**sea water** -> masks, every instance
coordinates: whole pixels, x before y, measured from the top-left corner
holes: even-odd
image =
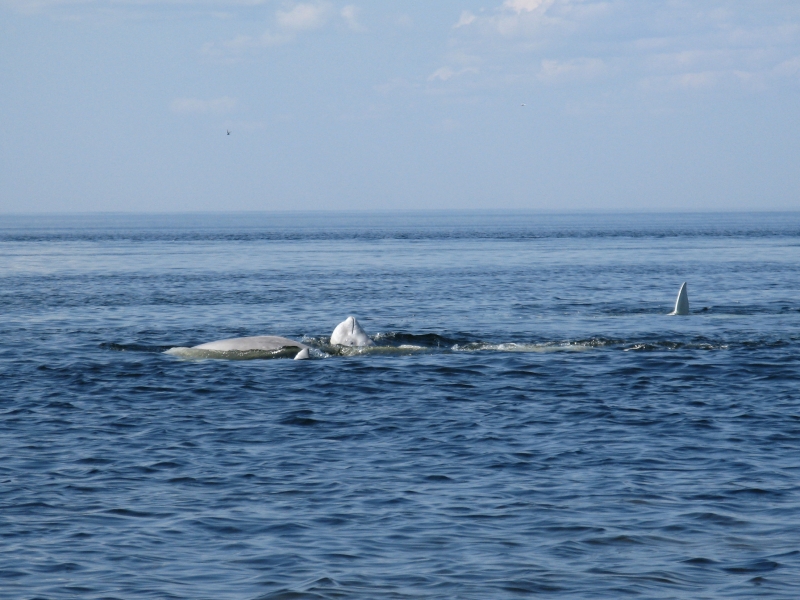
[[[1,217],[0,235],[0,597],[108,599],[449,598],[791,598],[800,588],[800,214],[574,215],[519,213],[285,214]],[[280,334],[312,345],[312,361],[294,361],[279,353],[192,357],[168,352],[227,337]],[[354,314],[378,346],[345,352],[328,344],[334,326]],[[668,317],[683,281],[688,282],[691,316]]]

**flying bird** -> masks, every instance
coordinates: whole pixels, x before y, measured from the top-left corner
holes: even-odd
[[[524,103],[522,103],[521,106],[524,107],[527,105]]]
[[[225,130],[227,131],[227,135],[230,135],[231,131],[230,133],[230,130]]]

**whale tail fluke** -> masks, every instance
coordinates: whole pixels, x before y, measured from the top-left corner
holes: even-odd
[[[310,355],[309,350],[308,348],[303,348],[295,355],[294,360],[306,360],[310,359]]]
[[[689,315],[689,304],[687,288],[687,284],[685,281],[681,287],[676,300],[674,311],[668,314],[682,316]]]

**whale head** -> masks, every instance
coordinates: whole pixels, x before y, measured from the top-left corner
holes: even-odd
[[[353,347],[373,346],[374,342],[372,341],[353,316],[349,316],[346,320],[337,325],[331,336],[331,344]]]

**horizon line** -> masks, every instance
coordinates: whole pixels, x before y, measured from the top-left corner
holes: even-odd
[[[141,211],[107,210],[73,211],[0,212],[0,218],[9,217],[60,217],[105,216],[133,217],[138,216],[190,216],[219,215],[242,216],[258,214],[291,215],[320,215],[324,214],[363,215],[418,214],[436,215],[455,214],[530,214],[553,215],[613,215],[642,215],[757,214],[787,214],[800,213],[800,209],[731,209],[673,210],[661,209],[657,210],[635,209],[546,209],[502,208],[490,209],[480,208],[408,209],[399,208],[395,209],[293,209],[212,210]]]

